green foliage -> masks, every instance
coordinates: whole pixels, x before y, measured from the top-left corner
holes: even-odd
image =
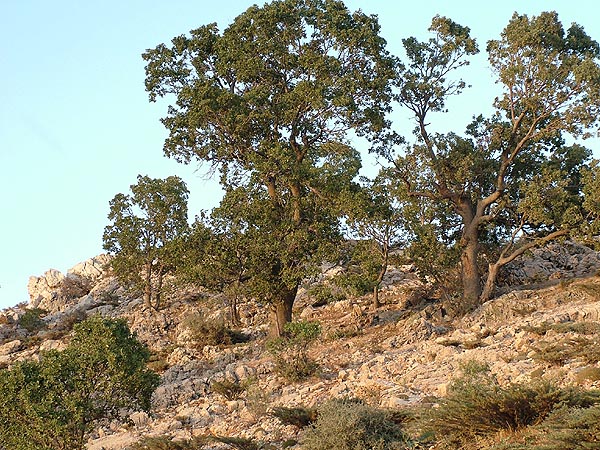
[[[595,160],[589,165],[590,166],[581,172],[584,198],[583,206],[587,214],[589,220],[587,229],[584,230],[584,234],[590,239],[595,235],[600,234],[600,161]]]
[[[354,268],[344,275],[342,281],[348,287],[353,287],[359,296],[373,290],[373,305],[378,308],[379,304],[378,290],[387,271],[392,248],[399,245],[405,236],[406,221],[405,217],[407,212],[405,206],[394,193],[389,184],[389,174],[383,170],[374,180],[364,181],[363,185],[346,196],[342,203],[346,218],[347,233],[350,238],[359,240],[351,249],[350,256],[350,261]]]
[[[27,309],[24,314],[20,316],[17,322],[19,326],[25,329],[30,333],[39,331],[47,327],[46,323],[41,318],[48,312],[44,310],[39,308],[33,308],[31,309]]]
[[[540,448],[543,450],[574,450],[595,449],[600,448],[600,406],[597,405],[585,408],[564,408],[557,411],[548,418],[539,428],[545,433]]]
[[[572,388],[560,388],[547,382],[538,382],[530,384],[512,384],[503,388],[487,373],[485,365],[475,364],[464,369],[464,375],[454,380],[450,387],[447,397],[440,400],[438,408],[431,409],[425,414],[421,425],[424,430],[433,434],[441,448],[486,448],[482,443],[499,432],[513,432],[540,424],[553,412],[563,407],[574,408],[585,408],[600,402],[600,392],[587,392]]]
[[[43,354],[39,362],[19,362],[10,370],[0,371],[0,446],[17,450],[70,450],[83,449],[89,433],[96,422],[102,419],[118,419],[125,410],[134,408],[149,409],[151,396],[158,383],[158,377],[145,368],[150,352],[131,334],[124,320],[112,320],[93,317],[74,326],[74,335],[67,349],[61,352],[51,351]]]
[[[316,421],[318,415],[317,410],[313,408],[297,407],[287,408],[289,407],[274,407],[269,414],[279,419],[282,424],[295,426],[300,429],[307,427]]]
[[[247,391],[247,385],[238,381],[231,381],[226,379],[221,381],[214,381],[211,385],[211,390],[216,393],[223,396],[227,400],[236,400],[240,398],[243,393]]]
[[[588,363],[595,363],[600,361],[600,351],[599,347],[598,336],[591,338],[578,336],[566,337],[554,342],[541,342],[536,346],[533,358],[545,362],[556,365],[561,365],[570,360],[579,358]]]
[[[194,159],[207,162],[220,171],[225,197],[212,217],[228,225],[220,228],[233,232],[234,242],[244,241],[243,259],[247,272],[243,282],[245,291],[251,295],[259,295],[277,308],[277,334],[282,332],[284,323],[291,320],[291,309],[299,283],[315,271],[340,238],[338,196],[351,187],[360,167],[360,155],[348,143],[348,131],[374,138],[387,126],[385,118],[392,98],[391,80],[395,77],[395,59],[386,51],[376,18],[359,12],[350,13],[341,1],[282,0],[248,8],[221,32],[215,24],[205,25],[146,52],[146,87],[151,101],[167,96],[174,100],[163,122],[169,133],[164,146],[165,154],[187,164]]]
[[[600,46],[575,24],[565,31],[555,12],[544,12],[537,16],[514,15],[498,39],[489,41],[486,49],[492,69],[503,92],[494,102],[495,112],[490,118],[478,117],[467,127],[464,137],[453,133],[430,133],[431,113],[445,111],[447,100],[462,91],[466,84],[453,76],[457,70],[469,64],[468,58],[479,50],[468,29],[447,18],[436,16],[431,25],[432,38],[422,42],[414,38],[403,39],[407,60],[398,78],[400,103],[414,114],[418,142],[413,146],[404,145],[395,156],[391,150],[398,139],[378,151],[392,163],[393,182],[404,188],[399,197],[415,202],[415,214],[409,216],[409,228],[415,239],[415,254],[423,256],[422,270],[439,255],[450,263],[450,254],[461,263],[463,300],[466,310],[491,297],[500,268],[531,248],[564,236],[582,225],[590,234],[590,220],[596,221],[594,169],[587,169],[591,152],[580,145],[565,146],[566,137],[585,138],[600,127],[598,111],[600,107]],[[487,263],[487,281],[483,284],[484,272],[482,263]]]
[[[308,289],[307,294],[314,299],[313,306],[322,306],[330,303],[334,303],[338,301],[345,300],[346,296],[335,287],[330,284],[325,282],[321,282],[312,286]]]
[[[394,416],[391,412],[366,405],[359,400],[349,399],[336,399],[326,403],[319,408],[317,421],[307,430],[302,440],[302,448],[306,450],[400,450],[413,448],[407,436],[400,425],[394,421]]]
[[[321,334],[321,325],[317,322],[300,321],[287,323],[284,329],[285,333],[284,337],[272,339],[268,344],[268,350],[274,355],[276,372],[289,382],[294,382],[302,380],[316,373],[319,365],[309,357],[308,352],[309,345]]]
[[[247,341],[247,337],[242,334],[226,327],[222,320],[207,320],[202,313],[194,313],[186,316],[182,322],[182,326],[189,330],[191,340],[194,346],[201,348],[207,345],[212,346],[226,346]]]
[[[103,238],[104,249],[116,256],[109,262],[116,275],[124,282],[131,283],[143,293],[146,305],[158,310],[161,305],[161,297],[165,288],[165,276],[174,271],[179,261],[182,250],[180,238],[188,231],[187,216],[187,200],[189,192],[184,182],[174,175],[163,180],[138,175],[138,183],[131,186],[132,195],[117,194],[110,202],[110,211],[108,217],[112,224],[105,227]]]

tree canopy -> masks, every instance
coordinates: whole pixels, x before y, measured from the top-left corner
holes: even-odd
[[[350,133],[373,137],[387,126],[385,115],[390,110],[391,82],[395,75],[395,60],[386,51],[376,18],[359,12],[350,13],[341,1],[284,0],[249,8],[221,33],[215,24],[206,25],[173,39],[170,46],[162,44],[146,52],[146,87],[152,100],[164,96],[175,96],[163,123],[169,132],[164,148],[165,154],[183,162],[206,162],[219,171],[226,192],[223,204],[232,220],[244,223],[242,231],[253,236],[253,279],[256,286],[261,285],[263,297],[273,305],[276,331],[279,335],[291,317],[291,308],[301,279],[317,264],[314,255],[339,235],[335,197],[352,182],[360,167],[359,154],[348,145]]]
[[[164,276],[173,272],[179,260],[180,249],[178,240],[188,232],[187,213],[187,200],[189,192],[185,184],[179,177],[171,176],[163,180],[139,175],[137,184],[131,186],[132,195],[118,194],[110,201],[110,212],[108,217],[112,223],[105,227],[103,239],[105,249],[115,256],[110,263],[116,275],[122,280],[133,285],[142,291],[146,305],[155,309],[159,309],[164,288]]]
[[[447,99],[460,93],[465,86],[464,81],[453,79],[453,72],[469,63],[467,57],[479,51],[469,29],[443,17],[434,17],[430,30],[434,37],[423,43],[412,37],[403,41],[408,61],[398,78],[399,102],[414,114],[418,144],[405,147],[400,155],[382,152],[394,165],[397,179],[406,185],[408,196],[421,203],[448,205],[455,221],[435,214],[430,222],[437,230],[438,238],[455,244],[459,248],[465,306],[469,307],[491,296],[498,269],[532,247],[568,234],[575,224],[582,222],[580,173],[591,153],[579,145],[565,146],[565,138],[586,137],[599,128],[600,86],[599,46],[575,23],[565,32],[555,12],[545,12],[533,17],[515,14],[498,39],[490,41],[487,46],[490,64],[502,89],[502,95],[494,100],[495,112],[491,118],[476,117],[462,137],[456,133],[430,133],[428,129],[431,113],[444,111]],[[487,281],[484,288],[479,264],[484,253],[488,260]]]

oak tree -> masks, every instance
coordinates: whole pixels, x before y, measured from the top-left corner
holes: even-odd
[[[239,16],[222,32],[213,24],[203,26],[146,52],[146,86],[151,102],[162,96],[175,99],[162,121],[169,133],[164,145],[165,154],[185,163],[195,160],[208,163],[221,174],[221,182],[229,197],[241,199],[229,203],[230,213],[244,221],[256,244],[251,259],[257,288],[262,285],[264,298],[274,307],[274,333],[281,334],[285,323],[291,320],[292,307],[301,278],[316,264],[315,253],[339,234],[334,196],[352,181],[360,166],[358,154],[348,145],[350,134],[371,137],[386,127],[385,116],[390,107],[391,81],[395,75],[395,61],[386,50],[376,17],[349,11],[341,1],[307,0],[281,0],[250,8]]]
[[[421,201],[448,205],[454,223],[440,217],[430,223],[437,225],[446,220],[447,227],[437,229],[446,238],[452,238],[460,253],[464,307],[469,308],[492,296],[498,269],[533,247],[568,234],[570,229],[581,219],[580,173],[589,156],[589,151],[579,145],[565,146],[565,139],[584,138],[599,127],[600,89],[599,46],[576,23],[565,31],[555,12],[544,12],[538,16],[514,15],[497,40],[490,41],[487,46],[490,64],[503,93],[494,100],[495,113],[489,118],[477,117],[462,137],[454,132],[443,134],[429,131],[433,113],[445,112],[447,99],[465,89],[465,82],[453,78],[453,72],[468,64],[468,57],[479,51],[469,29],[443,17],[434,17],[430,30],[434,36],[424,43],[412,38],[403,40],[408,61],[399,78],[399,103],[411,111],[415,120],[418,143],[397,157],[383,151],[396,169],[395,177],[405,183],[408,195]],[[488,258],[487,281],[479,266],[483,255]]]
[[[187,213],[187,200],[189,192],[185,184],[179,177],[171,176],[163,180],[139,175],[137,184],[130,186],[132,195],[118,194],[110,201],[110,211],[108,217],[112,224],[105,227],[103,238],[104,249],[115,256],[110,263],[116,275],[122,280],[133,285],[142,292],[145,304],[155,310],[160,308],[165,285],[165,276],[173,272],[178,264],[180,248],[179,239],[188,232]]]

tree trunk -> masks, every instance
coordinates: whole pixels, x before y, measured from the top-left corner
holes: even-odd
[[[465,312],[476,306],[479,300],[481,293],[481,278],[477,262],[478,250],[478,237],[475,231],[472,236],[468,236],[467,244],[463,249],[461,255],[462,278],[463,290],[463,306]]]
[[[297,291],[297,287],[285,292],[277,299],[272,303],[272,314],[271,335],[274,337],[282,337],[284,334],[284,328],[287,323],[291,322],[292,318],[292,310]]]
[[[143,295],[145,305],[150,308],[152,307],[152,283],[151,285],[152,274],[151,263],[147,265],[146,270],[145,276],[144,297]]]
[[[488,273],[486,281],[482,292],[480,296],[480,302],[482,303],[487,301],[491,299],[494,293],[496,280],[499,270],[503,264],[497,263],[490,263],[488,266]]]
[[[373,294],[372,309],[374,310],[378,309],[381,305],[379,299],[379,289],[380,283],[378,283],[374,286],[373,290]]]
[[[241,322],[237,305],[238,301],[238,297],[237,292],[236,294],[232,295],[229,301],[231,320],[232,326],[233,326],[237,327],[241,325]]]

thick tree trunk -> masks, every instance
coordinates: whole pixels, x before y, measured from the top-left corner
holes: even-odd
[[[287,291],[280,296],[272,305],[272,314],[271,335],[274,337],[282,337],[284,333],[284,328],[287,323],[291,322],[292,318],[292,310],[297,291],[297,287]]]
[[[381,306],[379,299],[379,288],[380,284],[378,283],[374,286],[373,290],[373,294],[372,309],[376,310],[377,309]]]
[[[474,232],[475,236],[469,236],[467,243],[464,247],[461,254],[462,281],[463,287],[463,306],[465,311],[468,311],[477,305],[481,294],[481,277],[477,263],[478,251],[478,236]]]

